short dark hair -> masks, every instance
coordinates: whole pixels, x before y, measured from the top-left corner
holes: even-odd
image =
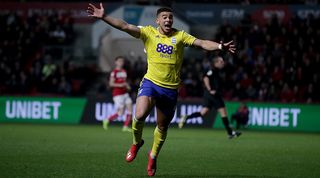
[[[218,62],[220,58],[221,59],[223,60],[224,59],[220,56],[214,56],[212,60],[214,64]]]
[[[167,7],[162,7],[158,9],[157,12],[157,16],[162,12],[173,12],[171,8]]]
[[[115,59],[115,61],[119,60],[120,58],[125,59],[123,56],[117,56]]]

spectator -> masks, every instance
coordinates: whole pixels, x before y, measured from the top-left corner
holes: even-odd
[[[236,129],[239,129],[241,125],[242,126],[246,127],[248,123],[249,115],[249,110],[246,104],[242,102],[235,113],[233,114],[232,115],[231,119],[231,123],[236,122]]]

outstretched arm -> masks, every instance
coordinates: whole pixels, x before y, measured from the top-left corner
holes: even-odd
[[[206,40],[196,39],[193,44],[194,46],[199,47],[206,50],[210,51],[215,50],[224,50],[228,51],[232,53],[234,53],[236,49],[234,43],[233,45],[233,41],[227,42],[229,43],[223,43],[221,40],[220,43],[219,43],[212,41]]]
[[[113,27],[125,32],[136,38],[139,38],[140,36],[140,29],[136,26],[128,23],[121,19],[114,18],[105,14],[104,8],[101,2],[100,4],[100,8],[97,7],[90,3],[87,9],[88,16],[91,17],[97,18],[102,20]]]

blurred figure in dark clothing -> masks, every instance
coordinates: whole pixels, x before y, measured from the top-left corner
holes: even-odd
[[[247,126],[248,121],[249,117],[249,110],[246,104],[242,102],[235,113],[234,113],[231,118],[231,122],[232,124],[235,120],[236,122],[236,128],[239,129],[241,125],[242,126]]]

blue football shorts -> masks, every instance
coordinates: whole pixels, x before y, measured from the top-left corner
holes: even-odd
[[[154,98],[156,101],[155,106],[159,109],[169,118],[172,119],[174,115],[176,107],[177,101],[178,92],[177,89],[171,89],[162,87],[155,84],[151,81],[147,79],[144,78],[141,83],[140,87],[138,91],[138,97],[141,96],[146,96]]]

